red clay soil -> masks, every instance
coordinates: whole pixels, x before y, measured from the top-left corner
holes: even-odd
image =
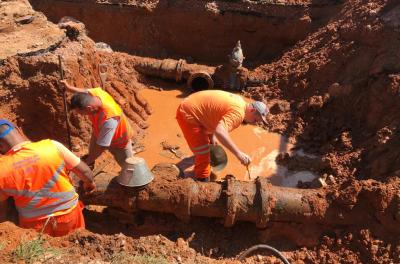
[[[325,204],[337,205],[351,213],[353,209],[375,209],[365,222],[361,219],[357,225],[318,226],[294,223],[274,223],[261,233],[251,223],[239,223],[230,229],[225,229],[218,219],[193,218],[191,224],[185,224],[169,215],[145,212],[131,216],[134,220],[123,223],[124,218],[115,218],[111,208],[108,213],[94,210],[85,211],[89,229],[60,238],[45,237],[46,244],[62,249],[62,256],[39,260],[54,263],[104,261],[113,262],[129,257],[123,254],[164,256],[168,263],[235,263],[233,259],[241,252],[260,241],[267,241],[282,251],[292,263],[400,263],[400,243],[396,225],[400,226],[400,213],[393,214],[389,220],[384,214],[389,211],[400,212],[400,182],[398,175],[400,164],[399,104],[400,56],[398,33],[400,29],[400,4],[395,0],[338,1],[330,20],[312,30],[291,48],[287,47],[272,63],[268,63],[272,57],[265,55],[265,62],[251,73],[251,77],[265,83],[247,89],[248,96],[268,99],[272,112],[268,129],[288,135],[296,145],[321,156],[319,172],[333,176],[329,188],[320,190],[326,198]],[[44,49],[35,55],[10,55],[0,65],[0,115],[18,124],[31,139],[53,138],[67,143],[61,92],[57,89],[58,71],[58,54],[62,55],[66,78],[73,84],[83,87],[99,86],[98,62],[109,63],[108,79],[105,89],[111,93],[121,105],[134,126],[138,136],[142,136],[151,107],[140,97],[140,89],[147,86],[146,80],[134,70],[131,61],[137,59],[127,54],[96,50],[94,41],[87,37],[82,30],[82,25],[75,25],[80,31],[78,36],[68,33],[56,47]],[[14,262],[12,252],[22,239],[33,239],[38,234],[17,227],[10,222],[0,223],[0,262]],[[86,153],[90,130],[89,121],[71,113],[71,120],[74,150],[81,154]],[[247,263],[280,263],[277,259],[261,251],[247,259]],[[27,2],[21,0],[1,2],[7,4]],[[318,229],[327,231],[320,236],[314,237]],[[305,241],[314,241],[305,247],[298,247]],[[315,203],[316,213],[325,208]]]
[[[400,6],[394,1],[343,1],[341,9],[326,25],[299,42],[279,59],[269,64],[260,66],[251,73],[254,79],[265,78],[267,82],[261,87],[251,87],[249,93],[254,96],[269,99],[272,105],[279,112],[271,118],[270,130],[287,134],[295,139],[301,146],[323,155],[325,160],[330,164],[331,170],[327,173],[332,173],[339,178],[355,177],[359,179],[371,178],[385,180],[395,176],[400,164],[398,160],[399,154],[398,115],[399,107],[397,100],[399,85],[398,81],[400,65],[399,60],[398,38],[399,22],[398,11]]]
[[[35,9],[45,13],[52,22],[56,23],[64,16],[72,16],[83,22],[89,28],[89,36],[97,41],[101,41],[109,44],[115,49],[143,56],[167,58],[184,58],[204,62],[219,63],[226,58],[239,38],[246,47],[246,55],[249,61],[253,61],[259,58],[267,58],[272,59],[299,40],[304,38],[309,32],[328,19],[335,8],[336,4],[328,1],[314,5],[308,1],[277,1],[284,4],[272,4],[255,1],[218,1],[214,2],[202,1],[164,1],[160,0],[142,1],[99,1],[95,0],[83,1],[70,1],[58,0],[54,1],[30,0]],[[315,18],[315,22],[310,17]]]

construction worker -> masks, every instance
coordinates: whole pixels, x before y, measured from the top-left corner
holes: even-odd
[[[211,172],[210,159],[210,143],[215,144],[217,139],[220,143],[233,153],[243,165],[247,166],[251,163],[251,158],[237,147],[230,137],[228,132],[238,127],[243,123],[247,123],[254,124],[258,122],[262,122],[267,123],[266,117],[269,112],[268,108],[263,102],[257,101],[250,103],[246,103],[242,97],[228,92],[217,90],[207,90],[192,94],[183,100],[177,110],[176,117],[179,125],[187,142],[195,157],[195,169],[194,167],[195,178],[200,181],[209,181]]]
[[[29,141],[13,124],[6,120],[0,120],[0,153],[4,156],[0,156],[0,210],[3,221],[6,216],[8,198],[13,197],[19,216],[19,225],[24,228],[32,228],[54,236],[63,236],[78,228],[84,228],[85,224],[82,212],[83,207],[67,173],[67,169],[73,171],[83,182],[83,187],[86,192],[91,192],[95,190],[95,185],[93,181],[93,174],[89,167],[59,142],[47,139],[36,142]]]
[[[130,125],[122,110],[109,93],[100,88],[86,89],[78,88],[70,85],[65,81],[60,81],[61,85],[66,89],[76,93],[71,97],[71,109],[76,111],[81,114],[88,115],[92,125],[92,135],[90,143],[88,156],[85,160],[87,164],[91,167],[94,165],[96,159],[107,149],[111,152],[120,166],[123,167],[126,159],[133,156],[132,144],[131,139],[133,135],[133,130]]]

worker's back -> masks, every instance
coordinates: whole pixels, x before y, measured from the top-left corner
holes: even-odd
[[[228,131],[238,127],[242,122],[244,118],[246,103],[241,96],[224,91],[218,90],[205,90],[207,91],[202,91],[192,94],[181,102],[181,106],[185,113],[191,116],[195,122],[204,127],[209,133],[213,133],[216,127],[221,120],[223,121],[225,126]]]
[[[51,140],[44,140],[34,143],[28,142],[24,142],[20,147],[10,151],[7,155],[0,157],[0,164],[1,169],[0,178],[0,195],[12,196],[14,200],[19,213],[20,219],[27,220],[38,220],[51,215],[55,216],[65,214],[75,208],[78,202],[78,195],[75,191],[66,173],[64,161],[57,148]]]

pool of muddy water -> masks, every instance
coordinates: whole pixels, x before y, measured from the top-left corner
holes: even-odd
[[[252,162],[249,167],[249,174],[246,168],[238,161],[234,155],[227,150],[228,158],[228,165],[221,171],[217,173],[218,179],[222,179],[228,174],[234,175],[237,179],[244,180],[252,180],[259,176],[270,178],[271,183],[275,185],[290,187],[296,187],[299,180],[305,182],[313,180],[316,176],[311,171],[290,171],[285,167],[276,163],[276,156],[282,152],[291,152],[293,146],[289,144],[284,136],[276,133],[270,133],[262,128],[251,125],[243,125],[230,133],[231,137],[240,149],[252,157]],[[147,121],[149,125],[143,143],[146,150],[136,155],[145,158],[145,159],[150,168],[159,163],[174,163],[185,169],[185,174],[192,175],[193,165],[192,154],[182,134],[175,118],[175,113],[178,106],[182,99],[189,94],[178,89],[160,91],[152,89],[147,89],[141,90],[141,93],[153,109],[153,113]],[[163,149],[163,141],[165,146],[170,146],[177,150],[174,153],[168,149]],[[297,151],[296,155],[307,155],[305,154]]]

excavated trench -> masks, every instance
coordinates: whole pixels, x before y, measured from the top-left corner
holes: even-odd
[[[389,93],[382,93],[377,89],[386,85],[395,86],[397,75],[383,76],[393,64],[376,65],[373,78],[366,80],[360,77],[368,64],[358,57],[363,51],[348,51],[356,57],[355,62],[343,70],[347,74],[342,81],[337,73],[346,61],[339,56],[341,49],[336,46],[331,55],[334,66],[313,61],[299,68],[286,66],[291,59],[300,61],[326,44],[319,43],[331,37],[319,37],[320,29],[329,24],[328,31],[335,31],[329,23],[344,8],[343,1],[272,1],[267,3],[255,1],[144,1],[126,1],[30,0],[31,5],[55,23],[66,15],[83,22],[91,39],[109,44],[114,51],[123,51],[128,53],[111,53],[95,47],[82,31],[69,37],[62,40],[57,29],[57,37],[47,39],[54,44],[48,49],[31,45],[25,55],[4,59],[0,73],[2,86],[1,111],[8,118],[20,125],[29,137],[36,139],[51,137],[66,143],[61,98],[57,90],[57,54],[64,56],[66,78],[78,86],[95,86],[99,84],[98,63],[108,63],[108,78],[104,88],[115,98],[134,125],[136,134],[134,146],[138,156],[144,157],[150,167],[155,166],[156,181],[144,189],[132,190],[116,185],[112,178],[120,172],[108,153],[95,166],[103,170],[96,178],[99,189],[94,195],[82,199],[89,204],[85,213],[89,230],[101,234],[123,233],[135,237],[161,233],[174,242],[179,237],[185,238],[196,251],[213,258],[232,257],[259,241],[267,242],[307,263],[317,263],[316,259],[330,261],[320,252],[338,252],[338,262],[343,257],[360,261],[379,263],[372,248],[375,244],[392,260],[398,260],[398,233],[400,200],[397,172],[398,145],[395,98]],[[244,126],[232,133],[233,140],[254,159],[249,172],[230,155],[229,164],[213,183],[196,183],[190,179],[181,179],[174,167],[169,165],[187,157],[190,165],[190,153],[174,119],[175,110],[180,101],[191,92],[211,88],[228,89],[225,66],[237,39],[241,41],[245,59],[242,92],[248,99],[267,99],[272,113],[268,127]],[[87,121],[71,113],[73,151],[83,155],[87,149],[90,127]],[[36,126],[39,119],[55,126]],[[387,102],[381,107],[376,105],[378,99]],[[348,249],[361,253],[346,255]],[[349,40],[351,34],[346,31],[342,35]],[[306,76],[302,75],[303,68],[309,69]],[[347,45],[344,40],[341,47],[347,51]],[[227,174],[234,175],[238,181],[230,177],[225,178]],[[306,257],[296,256],[301,250]],[[313,44],[302,46],[311,39]],[[32,48],[41,50],[31,53]]]
[[[247,63],[252,66],[271,61],[279,57],[283,52],[315,30],[325,24],[341,7],[339,1],[319,1],[315,4],[311,1],[304,1],[263,4],[225,1],[208,2],[204,1],[155,1],[132,3],[128,1],[100,1],[92,0],[88,1],[62,0],[49,1],[45,0],[31,0],[30,2],[35,9],[44,13],[52,22],[57,23],[63,16],[71,16],[83,22],[89,31],[89,36],[97,42],[104,42],[110,45],[114,50],[125,51],[136,55],[159,58],[182,58],[191,61],[213,64],[219,64],[224,61],[237,41],[241,40],[243,45]]]
[[[84,23],[90,37],[96,41],[108,43],[113,50],[125,51],[131,54],[163,59],[168,58],[164,61],[151,60],[141,63],[135,69],[148,76],[159,77],[169,80],[186,81],[189,89],[195,91],[213,88],[226,88],[225,82],[211,73],[219,71],[209,67],[190,63],[194,62],[217,66],[227,64],[228,56],[239,39],[245,56],[244,66],[251,67],[277,59],[286,50],[329,21],[330,17],[341,8],[340,3],[331,1],[315,3],[310,2],[257,4],[231,3],[220,1],[211,3],[196,1],[151,2],[146,4],[132,4],[128,2],[70,1],[47,1],[33,0],[29,1],[35,9],[44,13],[52,22],[58,23],[63,16],[70,16]],[[293,145],[288,144],[287,139],[279,134],[266,133],[263,129],[250,126],[233,131],[232,136],[241,148],[251,155],[254,161],[248,172],[229,152],[230,167],[219,173],[218,178],[222,178],[227,174],[235,175],[238,179],[252,180],[261,174],[265,177],[272,176],[271,181],[277,185],[296,187],[299,181],[310,182],[318,176],[303,166],[298,170],[277,164],[275,160],[280,153],[290,153]],[[166,142],[182,148],[184,157],[188,157],[190,152],[181,138],[177,144],[176,135],[180,132],[174,119],[174,112],[182,95],[178,96],[170,91],[164,92],[171,95],[159,95],[153,91],[143,91],[144,96],[155,111],[148,121],[150,126],[146,134],[145,151],[142,155],[152,166],[160,162],[174,162],[177,157],[160,148],[161,142]],[[316,156],[304,154],[301,149],[293,154],[309,162],[319,162]],[[177,86],[173,89],[178,93],[184,88]],[[160,104],[160,99],[169,102],[167,106]],[[168,131],[169,136],[158,132]],[[167,60],[171,58],[181,59],[175,61]],[[188,165],[192,162],[189,158]]]

